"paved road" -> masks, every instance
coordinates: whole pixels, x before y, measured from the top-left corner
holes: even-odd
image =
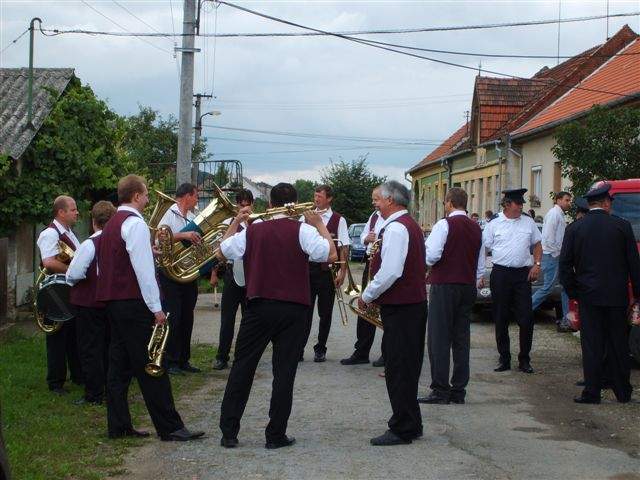
[[[127,462],[127,478],[146,479],[391,479],[514,479],[529,478],[552,479],[640,479],[640,407],[638,403],[619,405],[609,399],[601,407],[573,405],[570,398],[579,392],[572,384],[580,376],[578,343],[569,335],[556,334],[549,324],[537,327],[532,363],[538,372],[532,376],[511,372],[497,374],[492,371],[496,358],[492,327],[490,323],[474,323],[472,329],[472,377],[466,405],[422,406],[425,437],[409,446],[378,448],[369,446],[369,439],[385,430],[390,408],[383,378],[378,377],[380,370],[369,365],[345,367],[338,360],[350,354],[355,334],[355,322],[352,317],[346,329],[335,319],[329,342],[328,361],[323,364],[313,364],[311,347],[307,348],[306,361],[300,364],[296,381],[293,411],[288,433],[297,438],[297,444],[291,448],[268,452],[263,447],[271,386],[270,349],[261,361],[239,435],[240,448],[228,451],[219,446],[220,433],[217,427],[221,398],[227,373],[205,372],[211,378],[206,387],[188,399],[181,400],[179,407],[189,426],[206,430],[209,437],[199,442],[174,444],[151,441],[142,448],[133,450]],[[219,313],[211,314],[211,296],[203,296],[200,301],[194,341],[216,343]],[[427,358],[420,387],[425,392],[429,379]],[[379,353],[378,334],[373,352]],[[634,371],[636,384],[640,380]]]

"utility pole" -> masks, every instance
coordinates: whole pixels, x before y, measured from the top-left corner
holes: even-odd
[[[196,94],[192,96],[195,97],[195,116],[196,120],[194,140],[194,145],[198,145],[201,137],[202,126],[201,105],[201,98],[213,98],[213,95],[201,94]],[[198,178],[198,174],[199,166],[197,162],[192,162],[191,171],[191,183],[197,186]]]
[[[182,53],[180,85],[179,125],[178,140],[178,147],[176,167],[176,182],[177,186],[190,180],[191,176],[192,141],[193,115],[193,102],[192,104],[194,77],[194,54],[201,50],[194,48],[196,27],[196,0],[184,0],[184,10],[182,47],[176,50]]]
[[[30,34],[29,53],[29,71],[28,80],[27,103],[27,121],[25,127],[34,130],[33,119],[33,81],[34,73],[33,69],[34,51],[34,42],[35,22],[43,23],[41,19],[37,17],[35,17],[31,20],[29,30]]]

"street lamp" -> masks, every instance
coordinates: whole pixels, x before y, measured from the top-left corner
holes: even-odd
[[[213,116],[217,116],[221,115],[221,111],[210,111],[203,114],[199,116],[199,102],[196,106],[196,113],[197,117],[195,126],[194,128],[195,132],[194,145],[198,145],[201,137],[202,125],[202,120],[205,116],[209,115]],[[191,177],[193,185],[197,185],[198,179],[198,173],[199,169],[198,162],[192,162]]]

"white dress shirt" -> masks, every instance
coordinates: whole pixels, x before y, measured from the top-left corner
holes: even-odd
[[[54,219],[53,223],[58,228],[58,232],[54,227],[48,227],[41,232],[38,238],[37,242],[40,252],[41,259],[45,259],[55,257],[59,252],[58,242],[61,234],[65,233],[75,246],[77,251],[80,245],[80,243],[72,230],[64,226],[58,221]]]
[[[346,220],[342,215],[339,221],[337,235],[336,239],[340,242],[340,246],[349,246],[351,242],[348,232],[348,228]],[[329,207],[325,212],[320,215],[323,222],[326,227],[333,213],[332,209]],[[301,215],[300,219],[301,223],[305,221],[305,217]]]
[[[393,221],[397,218],[409,212],[406,210],[402,210],[391,215],[383,221],[380,229],[384,228],[381,255],[381,267],[367,286],[362,295],[362,300],[366,303],[370,303],[391,287],[396,280],[401,277],[404,270],[404,265],[408,251],[409,239],[409,234],[406,228],[403,224]]]
[[[89,267],[95,256],[95,248],[94,243],[91,239],[101,235],[102,231],[100,230],[91,235],[88,239],[81,243],[79,247],[76,251],[66,273],[66,282],[70,285],[74,285],[85,278]]]
[[[159,225],[165,225],[169,226],[173,234],[180,232],[187,224],[195,218],[195,216],[192,211],[187,211],[186,216],[182,215],[178,206],[175,202],[165,213],[158,224]]]
[[[371,223],[374,217],[378,218],[373,229],[376,240],[378,237],[384,221],[380,215],[378,211],[374,211],[371,216],[370,216],[361,233],[360,238],[361,243],[364,245],[365,239],[371,230]],[[366,245],[366,253],[369,254],[374,243],[370,243]]]
[[[559,256],[561,251],[566,225],[565,214],[561,207],[556,205],[548,211],[544,218],[542,232],[542,246],[544,254],[549,254],[555,258]]]
[[[500,265],[506,267],[520,268],[529,266],[533,264],[530,248],[541,241],[541,235],[533,219],[523,214],[514,220],[508,218],[501,212],[495,219],[488,223],[483,232],[483,246],[492,251],[492,260],[494,265]]]
[[[448,236],[449,230],[449,226],[446,219],[440,219],[433,227],[430,234],[425,241],[426,253],[426,262],[428,266],[432,266],[438,262],[442,256]],[[483,247],[481,246],[478,256],[478,262],[476,276],[477,280],[484,277],[485,270],[485,256],[483,253]],[[466,215],[465,211],[459,210],[455,210],[448,215],[450,217],[461,215]]]
[[[149,229],[142,216],[136,209],[126,206],[120,206],[117,211],[126,211],[133,212],[135,216],[129,216],[123,223],[121,229],[121,237],[124,242],[142,294],[144,302],[152,313],[156,313],[162,311],[159,288],[156,277],[155,267],[151,245],[151,238]]]
[[[242,258],[235,260],[228,260],[228,264],[232,265],[233,278],[237,285],[244,288],[246,281],[245,283],[244,267]],[[233,220],[233,216],[229,218],[224,220],[222,224],[230,225]],[[248,226],[248,224],[244,221],[241,225],[245,231]],[[259,218],[256,222],[262,221]]]
[[[330,246],[328,240],[321,236],[315,228],[305,223],[302,223],[299,232],[299,243],[302,249],[309,257],[309,261],[314,262],[327,262],[330,251]],[[242,231],[237,233],[223,241],[220,246],[222,254],[228,259],[235,261],[243,258],[246,250],[246,236],[247,228]],[[274,215],[273,219],[283,218],[287,217],[284,215]]]

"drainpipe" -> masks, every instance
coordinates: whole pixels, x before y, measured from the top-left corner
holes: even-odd
[[[498,163],[499,177],[497,189],[497,193],[498,193],[496,201],[494,205],[494,211],[499,211],[499,203],[502,196],[502,160],[503,162],[502,150],[500,147],[500,140],[495,139],[494,142],[494,146],[498,154]]]

